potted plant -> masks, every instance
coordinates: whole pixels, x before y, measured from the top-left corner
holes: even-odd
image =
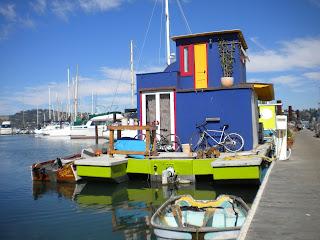
[[[232,86],[234,81],[233,74],[233,64],[235,60],[234,57],[235,47],[236,47],[234,42],[230,42],[225,40],[220,39],[218,42],[219,51],[221,67],[222,69],[223,75],[221,78],[221,82],[222,86],[226,87],[230,87]]]
[[[288,128],[287,131],[287,148],[292,148],[294,141],[294,139],[292,131]]]

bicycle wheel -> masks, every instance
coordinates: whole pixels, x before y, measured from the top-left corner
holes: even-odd
[[[166,149],[166,145],[169,144],[169,141],[164,137],[160,134],[156,133],[155,137],[155,141],[156,149],[158,152],[163,152],[167,151]]]
[[[137,134],[134,138],[134,139],[141,140],[145,141],[146,137],[146,135],[144,134]]]
[[[243,147],[244,145],[244,141],[241,135],[240,135],[236,133],[229,133],[231,134],[227,134],[222,145],[224,146],[227,151],[232,152],[236,152],[240,151]]]
[[[204,134],[205,133],[199,132],[195,132],[190,139],[189,143],[192,151],[193,152],[200,150],[205,150],[207,148],[208,144],[207,140]]]
[[[174,134],[170,134],[165,138],[168,142],[168,144],[166,144],[165,149],[165,151],[170,152],[181,152],[182,150],[182,148],[180,140],[178,136]]]

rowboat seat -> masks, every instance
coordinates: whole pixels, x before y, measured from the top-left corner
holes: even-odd
[[[171,227],[178,227],[178,224],[175,218],[172,213],[166,213],[166,215],[164,217],[164,224]]]
[[[183,217],[183,224],[186,226],[192,226],[201,227],[203,225],[203,221],[205,213],[205,212],[188,211],[188,210],[186,211],[182,211]]]

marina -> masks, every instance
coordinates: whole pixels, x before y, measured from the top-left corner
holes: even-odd
[[[0,4],[0,47],[8,56],[1,63],[0,79],[5,79],[0,96],[0,227],[0,239],[128,239],[187,240],[318,239],[320,185],[319,170],[320,102],[315,101],[316,91],[319,87],[320,39],[307,20],[319,19],[318,15],[301,14],[316,1],[291,3],[290,9],[287,3],[259,3],[252,9],[244,4],[230,3],[227,8],[220,2],[208,2],[155,0],[150,16],[145,15],[151,2],[129,1],[48,1],[36,0],[29,3],[9,2]],[[283,11],[291,13],[290,25],[283,21]],[[190,26],[182,5],[189,6],[186,13],[193,16]],[[298,21],[293,36],[289,30],[293,21]],[[153,27],[153,17],[160,17],[160,26]],[[19,36],[19,44],[8,39],[15,34]],[[297,18],[292,9],[299,9],[301,18]],[[35,29],[32,36],[25,36],[30,28]],[[267,17],[266,12],[274,12],[272,19]],[[146,29],[141,28],[148,16]],[[225,9],[212,14],[212,9]],[[178,20],[179,13],[185,28]],[[155,41],[155,30],[160,32]],[[129,66],[123,65],[130,57]],[[26,58],[15,53],[25,53]]]
[[[168,65],[163,72],[137,74],[137,99],[136,118],[126,118],[122,113],[116,112],[93,116],[84,124],[51,124],[42,130],[41,135],[50,137],[47,141],[59,136],[65,136],[69,142],[78,139],[95,139],[95,142],[80,149],[70,155],[56,156],[51,160],[33,162],[30,168],[34,189],[44,189],[50,184],[60,189],[59,184],[75,184],[68,193],[64,193],[74,201],[81,194],[87,183],[99,181],[107,185],[129,183],[143,179],[152,187],[161,188],[166,200],[157,211],[150,210],[145,223],[149,229],[145,234],[162,239],[234,239],[238,237],[250,211],[246,203],[240,197],[226,194],[198,200],[191,195],[176,195],[175,189],[193,188],[202,182],[210,183],[214,186],[220,184],[250,184],[257,187],[262,183],[271,163],[277,160],[289,160],[292,150],[288,145],[288,116],[282,113],[282,103],[269,103],[274,100],[274,89],[272,83],[246,83],[246,51],[248,47],[241,30],[224,30],[171,37],[176,45],[176,54],[180,55],[177,61]],[[221,67],[221,81],[214,81],[216,73],[209,69],[219,69],[219,59]],[[112,226],[116,228],[118,220],[116,212],[112,211]],[[77,120],[77,98],[75,94],[75,120]],[[109,204],[113,203],[113,194],[105,199]],[[184,111],[185,103],[191,107],[191,111]],[[42,138],[32,138],[38,141],[46,141]],[[124,211],[125,215],[130,215],[129,211]],[[98,145],[100,137],[103,143]]]
[[[222,194],[229,194],[239,196],[250,206],[259,187],[250,184],[244,189],[233,186],[215,186],[210,183],[202,182],[190,185],[171,186],[154,185],[144,180],[139,180],[124,182],[119,184],[102,182],[63,183],[32,181],[30,174],[30,167],[35,159],[43,160],[53,159],[57,156],[66,156],[79,151],[92,143],[88,140],[82,141],[65,139],[61,140],[42,138],[36,138],[26,135],[17,135],[15,136],[1,136],[0,141],[0,149],[2,158],[0,179],[3,184],[0,189],[0,197],[1,209],[0,224],[4,230],[0,232],[0,239],[19,239],[23,238],[32,239],[37,238],[56,239],[58,235],[65,239],[73,238],[84,239],[92,238],[96,239],[108,236],[109,239],[131,239],[135,237],[141,239],[155,239],[150,224],[151,217],[155,210],[159,207],[173,194],[177,195],[188,194],[197,199],[213,199]]]

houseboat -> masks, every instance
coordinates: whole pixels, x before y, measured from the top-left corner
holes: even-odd
[[[218,121],[208,121],[206,126],[207,130],[218,129],[224,126],[228,126],[228,132],[235,132],[242,136],[244,143],[242,150],[244,155],[252,155],[259,144],[259,122],[258,101],[272,101],[274,97],[273,85],[265,83],[247,83],[246,78],[246,62],[248,58],[246,52],[248,47],[242,32],[236,29],[177,36],[171,37],[176,46],[176,61],[168,65],[163,72],[137,74],[137,93],[138,113],[141,125],[158,124],[157,133],[163,135],[170,133],[173,137],[178,136],[182,144],[189,144],[191,137],[199,125],[208,119],[214,119]],[[155,177],[160,174],[169,167],[173,167],[177,175],[214,175],[214,170],[210,163],[216,159],[188,157],[184,156],[182,161],[176,154],[162,160],[160,155],[149,159],[128,159],[127,173],[134,173],[149,174]],[[242,179],[259,179],[262,166],[255,164],[253,168],[248,162],[244,165],[228,167],[233,173],[239,170],[239,174],[234,177]],[[255,171],[248,175],[248,171]],[[218,179],[224,179],[220,175]]]

